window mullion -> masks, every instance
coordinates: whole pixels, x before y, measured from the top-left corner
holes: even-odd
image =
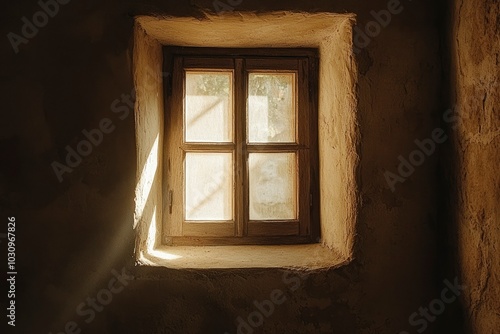
[[[235,176],[236,180],[235,193],[236,218],[235,235],[240,237],[247,235],[247,220],[246,179],[246,158],[247,154],[246,141],[246,83],[244,67],[244,60],[241,58],[235,58],[234,90],[235,94],[234,100],[235,124],[235,144],[236,149],[235,154]]]

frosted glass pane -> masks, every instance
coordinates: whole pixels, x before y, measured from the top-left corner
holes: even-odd
[[[221,72],[215,73],[186,71],[186,88],[184,121],[185,137],[185,142],[232,142],[232,72]]]
[[[249,210],[250,220],[261,220],[296,219],[297,215],[296,200],[297,195],[296,186],[297,173],[295,153],[249,153]]]
[[[249,142],[295,142],[295,125],[296,121],[295,116],[295,73],[266,74],[264,73],[249,73],[248,108],[248,138]]]
[[[232,153],[186,153],[185,160],[185,216],[186,220],[233,220],[233,195],[232,191],[233,187],[232,157]]]

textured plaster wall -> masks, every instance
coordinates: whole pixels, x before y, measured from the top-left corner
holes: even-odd
[[[160,233],[155,233],[147,243],[147,238],[150,230],[159,230],[162,219],[161,210],[163,206],[161,194],[162,188],[162,171],[163,161],[160,157],[163,150],[164,119],[159,111],[164,110],[162,55],[162,47],[156,40],[149,37],[142,28],[136,25],[135,29],[134,48],[135,48],[133,66],[135,84],[134,88],[136,95],[134,113],[135,119],[137,155],[137,167],[135,197],[134,228],[138,236],[135,250],[144,249],[152,249],[160,238]],[[140,84],[136,81],[141,77]]]
[[[450,255],[449,259],[454,265],[452,270],[457,273],[461,282],[467,286],[462,301],[462,310],[466,331],[470,333],[497,333],[500,327],[500,177],[499,169],[500,149],[500,2],[491,0],[465,1],[450,1],[450,22],[447,37],[450,53],[449,77],[450,91],[449,106],[456,106],[458,119],[449,130],[451,139],[448,143],[442,162],[446,191],[450,196],[446,204],[450,223],[446,232]]]
[[[75,308],[89,297],[94,298],[113,279],[112,271],[133,263],[135,177],[137,170],[133,109],[122,120],[112,107],[117,98],[120,108],[127,105],[121,101],[122,94],[130,94],[133,86],[132,59],[133,16],[153,14],[204,17],[200,9],[212,9],[212,1],[144,1],[139,4],[130,1],[73,1],[61,7],[58,14],[15,54],[5,37],[1,45],[2,68],[0,78],[3,105],[0,137],[1,171],[0,183],[1,217],[16,216],[18,223],[18,333],[60,333],[68,321],[73,321],[86,333],[235,333],[235,319],[255,311],[253,300],[269,299],[273,288],[286,292],[286,299],[257,330],[266,333],[392,333],[410,329],[407,316],[436,297],[436,243],[436,158],[432,157],[392,193],[383,175],[384,170],[396,170],[398,163],[397,157],[415,150],[414,139],[426,137],[437,125],[440,108],[440,67],[437,10],[433,1],[402,2],[404,9],[356,56],[359,66],[357,115],[361,140],[357,180],[361,203],[356,230],[354,261],[340,268],[313,273],[305,279],[286,280],[280,270],[162,271],[158,278],[138,276],[119,293],[92,320],[77,313]],[[356,14],[361,29],[373,18],[369,11],[387,9],[387,1],[245,1],[236,10],[254,11],[285,10],[322,11]],[[103,118],[109,118],[115,127],[71,173],[65,173],[60,184],[50,166],[54,160],[64,162],[67,145],[74,148],[83,139],[82,130],[95,129]],[[0,15],[0,30],[4,36],[10,31],[20,33],[23,16],[31,17],[40,8],[36,2],[11,2]]]

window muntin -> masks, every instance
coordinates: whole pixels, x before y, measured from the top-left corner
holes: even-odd
[[[166,100],[166,187],[168,194],[170,212],[164,216],[164,241],[174,244],[294,243],[311,242],[311,165],[316,169],[316,147],[310,147],[311,136],[317,136],[311,117],[315,115],[309,104],[310,74],[310,57],[267,57],[240,55],[208,57],[204,55],[180,55],[173,56],[173,72],[172,93]]]

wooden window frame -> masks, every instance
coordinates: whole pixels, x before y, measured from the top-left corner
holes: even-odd
[[[164,145],[162,239],[164,244],[177,246],[190,245],[226,245],[301,244],[318,242],[320,237],[319,214],[317,94],[318,88],[318,53],[316,49],[248,49],[164,47],[164,71],[171,74],[164,83],[165,95],[165,130]],[[186,69],[193,70],[233,70],[233,143],[185,143],[183,138],[184,74]],[[248,143],[246,139],[246,114],[247,78],[250,71],[254,72],[263,71],[267,72],[294,71],[296,75],[296,143]],[[233,180],[234,189],[233,208],[234,222],[186,222],[183,215],[184,205],[184,165],[183,152],[190,151],[232,152],[234,161]],[[296,152],[298,160],[297,180],[298,194],[297,203],[298,219],[290,220],[250,221],[248,217],[249,206],[248,191],[248,152]]]

